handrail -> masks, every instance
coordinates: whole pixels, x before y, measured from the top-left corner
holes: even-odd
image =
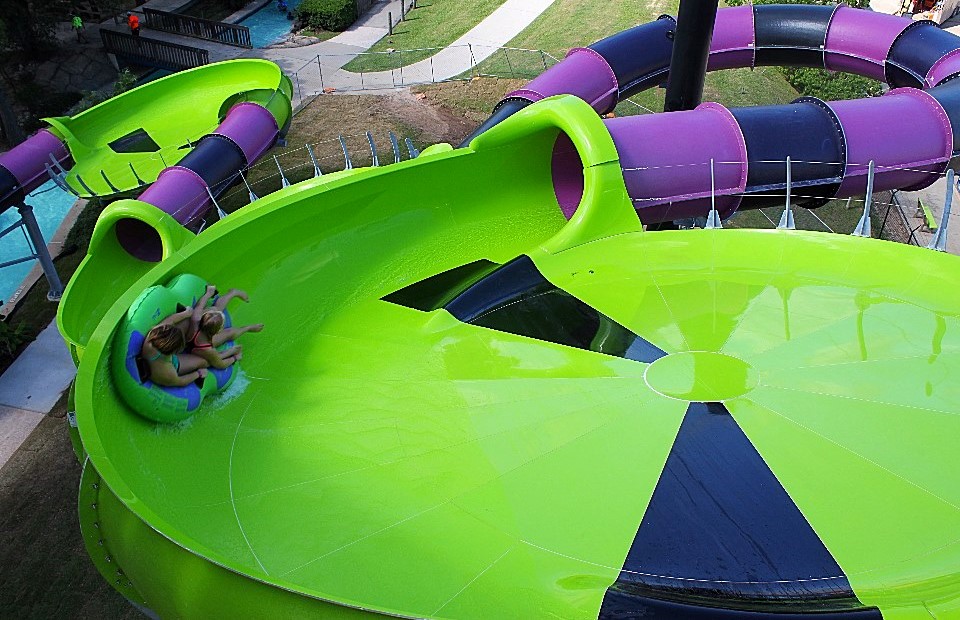
[[[102,28],[100,33],[103,44],[106,51],[133,63],[165,69],[174,70],[180,70],[197,67],[209,63],[209,52],[205,49],[160,41],[109,30]]]
[[[238,47],[253,48],[249,27],[183,15],[144,7],[142,9],[145,19],[145,26],[150,29],[188,36]]]

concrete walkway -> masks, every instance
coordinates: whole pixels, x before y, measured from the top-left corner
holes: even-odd
[[[298,48],[270,48],[256,51],[258,56],[274,61],[290,74],[296,74],[302,96],[320,92],[325,88],[333,88],[337,90],[386,89],[446,80],[469,71],[476,65],[488,58],[520,33],[553,4],[555,0],[508,0],[472,29],[448,46],[429,58],[398,69],[360,74],[343,70],[343,66],[386,35],[384,12],[396,3],[384,2],[376,4],[365,23],[325,42]]]
[[[52,409],[75,376],[76,370],[67,348],[53,321],[0,377],[0,469],[4,465],[44,417]]]
[[[394,21],[400,13],[400,0],[380,0],[346,31],[326,41],[300,46],[281,45],[260,49],[246,50],[209,41],[146,29],[142,31],[141,37],[207,49],[212,62],[243,57],[263,58],[273,61],[294,79],[301,99],[330,87],[336,90],[387,89],[446,80],[469,71],[474,66],[492,55],[521,32],[556,0],[508,0],[467,33],[431,57],[396,70],[365,73],[346,72],[342,67],[388,35],[388,22],[392,13]],[[126,31],[126,26],[104,23],[102,28]],[[145,6],[157,3],[175,3],[183,0],[151,0]]]
[[[934,235],[921,227],[924,221],[923,217],[915,216],[918,199],[922,200],[933,214],[938,224],[941,222],[947,190],[947,184],[944,177],[940,177],[936,182],[927,188],[914,192],[901,191],[897,193],[898,198],[903,207],[903,211],[907,218],[910,230],[917,229],[914,233],[914,237],[920,245],[925,246],[930,242]],[[947,227],[946,249],[948,253],[960,255],[960,207],[960,194],[954,186],[950,221]],[[875,227],[880,223],[874,222]]]

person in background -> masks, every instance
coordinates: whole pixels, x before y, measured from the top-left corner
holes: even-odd
[[[138,16],[131,12],[127,12],[127,21],[131,31],[131,34],[136,37],[139,37],[140,33],[140,21]]]
[[[283,13],[288,13],[288,6],[285,0],[278,0],[277,5],[277,10]]]
[[[84,24],[82,18],[77,14],[72,15],[72,27],[76,33],[78,42],[87,42],[84,34]]]

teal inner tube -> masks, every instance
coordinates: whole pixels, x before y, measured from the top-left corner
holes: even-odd
[[[225,369],[209,368],[205,380],[181,387],[160,386],[150,381],[147,365],[140,356],[146,333],[166,317],[196,304],[204,294],[207,284],[204,279],[192,274],[180,274],[166,284],[149,287],[136,299],[125,315],[114,338],[111,365],[113,377],[118,391],[134,411],[147,418],[158,422],[173,423],[186,420],[198,409],[206,396],[226,390],[239,371],[236,363]],[[224,310],[225,327],[230,327],[231,321],[229,314]],[[232,342],[222,344],[220,349],[230,348]]]

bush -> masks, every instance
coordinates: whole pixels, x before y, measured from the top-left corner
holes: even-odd
[[[331,31],[343,31],[355,22],[357,18],[356,4],[355,0],[303,0],[296,10],[297,19],[301,27],[306,27]]]
[[[826,100],[853,99],[880,95],[882,91],[882,84],[875,80],[857,75],[842,73],[832,73],[823,69],[798,67],[784,67],[780,69],[789,83],[802,95],[815,97]],[[752,0],[752,4],[813,4],[828,5],[835,3],[831,0]],[[848,0],[847,4],[855,8],[868,9],[869,0]],[[727,0],[727,6],[740,6],[747,3],[747,0]]]
[[[25,325],[21,323],[12,325],[6,321],[0,321],[0,360],[12,360],[18,349],[27,339],[25,332]]]

